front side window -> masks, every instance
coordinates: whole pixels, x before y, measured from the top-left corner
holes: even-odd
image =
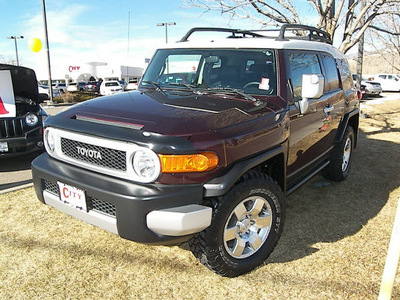
[[[302,83],[302,74],[322,74],[317,54],[315,53],[295,52],[291,53],[289,52],[287,56],[287,72],[291,82],[293,91],[294,100],[301,99]]]
[[[160,87],[166,89],[178,86],[189,86],[201,90],[228,90],[230,89],[242,91],[249,94],[262,95],[276,95],[276,84],[277,80],[276,73],[275,51],[266,49],[163,49],[157,51],[142,79],[141,85],[145,87],[150,87],[155,84]]]

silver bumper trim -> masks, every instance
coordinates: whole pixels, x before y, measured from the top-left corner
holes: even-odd
[[[100,213],[93,211],[86,212],[76,209],[65,204],[61,201],[58,196],[43,190],[43,196],[45,203],[69,215],[81,220],[85,222],[101,228],[110,232],[118,235],[117,225],[116,222],[116,218],[110,217]]]
[[[171,236],[183,236],[199,232],[208,227],[211,223],[212,213],[212,208],[195,204],[190,205],[153,211],[146,215],[147,227],[154,232],[162,235]]]

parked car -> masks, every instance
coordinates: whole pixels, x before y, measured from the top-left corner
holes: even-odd
[[[0,64],[0,158],[15,156],[43,150],[43,121],[47,116],[46,112],[39,106],[46,99],[48,99],[48,94],[39,93],[38,84],[35,73],[32,69],[12,65]]]
[[[103,81],[100,86],[100,94],[103,95],[111,95],[117,93],[123,92],[123,89],[118,81]]]
[[[126,90],[136,90],[138,86],[138,80],[136,79],[132,80],[129,80],[127,85]]]
[[[374,76],[374,81],[379,82],[381,85],[383,91],[394,91],[399,92],[400,90],[400,77],[396,74],[378,74]]]
[[[52,86],[58,89],[60,94],[62,94],[66,92],[67,90],[67,88],[66,83],[53,83]]]
[[[100,83],[95,81],[88,81],[90,82],[86,83],[84,87],[85,91],[92,92],[99,92],[99,89]]]
[[[39,93],[46,94],[47,94],[48,98],[50,97],[49,85],[38,84],[38,87]],[[60,96],[60,92],[57,87],[52,87],[53,98],[54,97],[58,97]]]
[[[377,96],[381,94],[382,90],[381,84],[378,82],[363,78],[362,77],[360,89],[363,96]],[[357,79],[357,75],[355,74],[353,74],[353,80],[355,83],[356,85]]]
[[[76,82],[72,82],[68,84],[67,89],[68,92],[74,92],[78,91],[78,84]]]
[[[80,91],[84,91],[85,89],[85,83],[83,82],[73,82],[69,83],[67,87],[67,91],[72,92]]]
[[[234,277],[250,271],[263,264],[278,243],[285,221],[285,197],[320,171],[329,180],[342,181],[349,175],[354,149],[357,144],[360,105],[345,56],[332,46],[330,35],[314,27],[286,24],[280,29],[279,36],[267,37],[258,32],[221,28],[193,28],[179,42],[156,51],[144,74],[137,91],[96,98],[81,105],[76,105],[46,120],[44,133],[46,153],[33,160],[32,171],[35,190],[40,201],[77,218],[133,241],[150,244],[180,244],[187,241],[194,256],[209,269],[223,276]],[[190,37],[200,32],[204,34],[216,32],[225,33],[226,38],[199,43]],[[122,90],[117,82],[104,82],[102,86]],[[304,31],[304,36],[291,35],[292,31]]]

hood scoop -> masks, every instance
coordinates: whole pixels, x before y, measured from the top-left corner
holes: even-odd
[[[94,123],[108,125],[119,127],[132,129],[137,130],[141,130],[144,126],[145,125],[119,121],[112,120],[108,120],[103,118],[88,116],[79,115],[75,115],[73,119]]]

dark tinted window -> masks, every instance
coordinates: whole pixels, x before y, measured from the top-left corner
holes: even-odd
[[[319,64],[318,55],[315,53],[308,53],[300,52],[292,53],[288,52],[288,76],[291,80],[293,91],[294,100],[301,99],[302,74],[322,74],[321,69]]]
[[[339,88],[339,83],[338,72],[336,64],[334,58],[329,55],[323,53],[322,57],[325,73],[325,80],[326,84],[325,87],[325,91],[333,90]]]
[[[340,75],[344,90],[346,90],[350,89],[354,86],[353,79],[351,75],[348,63],[345,59],[340,59],[342,60],[337,60],[338,66],[340,73]],[[355,80],[357,79],[357,75],[355,75]]]

